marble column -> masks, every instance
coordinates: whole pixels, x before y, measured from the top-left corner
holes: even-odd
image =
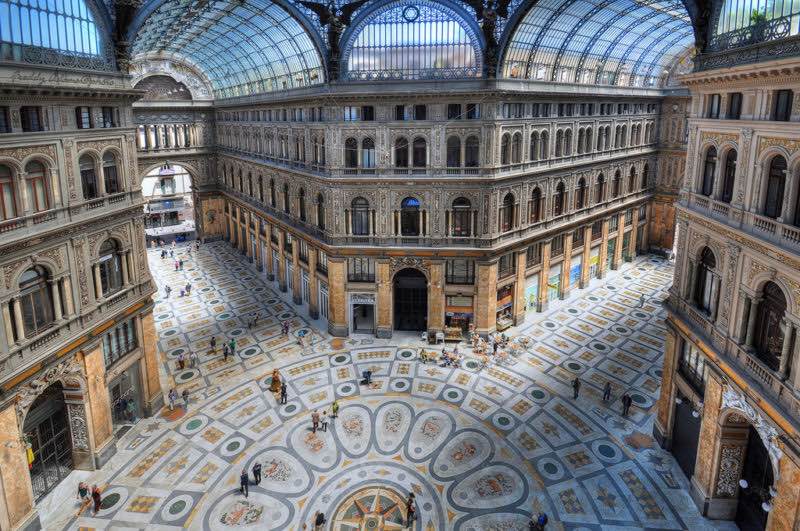
[[[602,223],[601,240],[598,260],[598,278],[603,279],[606,275],[608,262],[607,259],[609,231],[609,220],[605,219]]]
[[[122,280],[123,286],[128,286],[129,284],[128,256],[129,251],[125,251],[121,253],[120,258],[122,273]]]
[[[700,429],[694,474],[690,482],[690,493],[700,513],[713,518],[712,513],[716,510],[712,506],[719,465],[718,461],[720,433],[721,427],[719,421],[719,417],[722,401],[723,385],[716,373],[709,370],[703,402],[703,412]]]
[[[158,348],[158,336],[155,328],[152,310],[147,310],[146,313],[140,314],[138,321],[140,325],[140,343],[143,354],[144,370],[141,376],[143,383],[143,407],[145,416],[153,416],[164,406],[164,398],[159,375],[160,359]]]
[[[348,337],[348,332],[346,298],[346,260],[341,258],[329,258],[328,267],[328,291],[329,305],[328,330],[331,335],[338,337]]]
[[[516,274],[515,289],[513,305],[513,314],[515,326],[520,325],[525,322],[526,312],[526,302],[525,298],[526,280],[527,255],[525,251],[517,252],[515,257],[516,263]]]
[[[0,433],[2,433],[2,451],[0,451],[0,515],[0,529],[41,529],[33,498],[30,474],[28,467],[26,453],[26,447],[23,441],[14,402],[10,401],[0,413]]]
[[[747,326],[745,340],[745,346],[752,348],[754,345],[754,338],[758,306],[761,300],[757,298],[749,297],[749,309]]]
[[[584,243],[581,266],[580,288],[584,289],[590,285],[590,271],[591,249],[592,248],[591,241],[591,225],[578,230],[584,230],[584,237],[583,239]]]
[[[278,253],[279,257],[278,264],[278,276],[279,288],[281,292],[287,292],[286,260],[284,242],[285,244],[285,234],[280,234],[278,240]]]
[[[19,343],[24,342],[25,338],[25,331],[23,319],[22,314],[21,302],[19,298],[15,298],[13,301],[13,306],[15,323],[17,335],[17,342]]]
[[[70,276],[65,276],[62,281],[63,283],[63,288],[65,308],[66,316],[69,317],[74,315],[73,295],[72,290]]]
[[[309,307],[308,309],[310,318],[316,320],[319,316],[319,296],[317,272],[317,249],[313,247],[309,246],[308,266],[309,290]]]
[[[674,375],[679,355],[678,350],[680,344],[676,333],[668,326],[664,344],[664,357],[662,369],[662,380],[660,393],[656,408],[656,416],[653,428],[654,436],[662,448],[670,449],[671,445],[674,412],[675,408],[674,403],[675,390],[674,385]]]
[[[103,295],[101,278],[100,269],[100,264],[94,264],[93,269],[93,275],[95,288],[96,298],[97,300],[101,299]]]
[[[444,331],[445,311],[445,303],[444,286],[445,280],[444,269],[444,261],[431,261],[429,268],[430,277],[428,293],[428,315],[427,328],[429,335]]]
[[[779,376],[781,380],[785,380],[788,376],[788,365],[790,356],[790,350],[792,343],[792,339],[794,328],[791,322],[784,318],[781,324],[781,327],[784,335],[783,340],[781,355],[779,362]]]
[[[299,240],[295,239],[293,243],[291,259],[292,259],[292,274],[293,278],[292,295],[294,304],[298,305],[302,305],[303,301],[302,296],[302,268],[300,267],[299,256]]]
[[[496,327],[497,301],[497,262],[485,264],[477,264],[477,293],[474,301],[475,315],[474,313],[475,325],[475,331],[483,337],[495,331]]]
[[[84,396],[87,410],[87,426],[91,435],[90,439],[93,443],[93,450],[94,464],[96,468],[102,467],[116,451],[115,439],[112,424],[112,414],[108,390],[106,386],[105,375],[105,363],[101,343],[97,342],[91,349],[83,351],[83,357],[84,372],[86,376],[86,392]]]
[[[59,281],[56,280],[49,281],[50,286],[54,312],[54,320],[57,321],[61,320],[63,316],[62,311],[62,306],[61,302]]]
[[[562,263],[561,278],[561,284],[559,296],[562,300],[568,297],[572,287],[570,280],[571,260],[573,244],[573,232],[569,232],[564,235],[564,258]]]
[[[621,212],[618,217],[618,227],[612,264],[612,269],[617,270],[620,266],[622,261],[623,245],[624,240],[625,214]]]
[[[542,255],[541,260],[541,266],[539,278],[537,308],[537,312],[541,312],[546,311],[549,303],[548,283],[550,270],[551,240],[542,241],[541,250]]]
[[[632,225],[630,241],[629,243],[630,247],[629,252],[632,258],[635,258],[637,254],[638,226],[639,218],[639,207],[634,207],[632,211]]]
[[[9,305],[12,303],[10,301],[1,303],[2,309],[2,315],[7,342],[9,347],[15,344],[14,337],[14,325],[12,321],[10,309]]]
[[[376,308],[375,308],[377,320],[376,327],[376,336],[380,338],[388,338],[392,337],[393,331],[393,288],[390,262],[387,260],[377,260],[375,265],[377,294],[376,299]]]

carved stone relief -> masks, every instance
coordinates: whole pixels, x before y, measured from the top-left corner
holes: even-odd
[[[738,490],[738,482],[744,454],[744,447],[740,445],[723,445],[721,448],[721,453],[718,478],[716,488],[716,495],[723,497],[734,497]]]
[[[800,140],[796,140],[773,137],[760,137],[758,143],[757,154],[757,158],[766,150],[772,147],[781,147],[787,150],[791,156],[796,151],[800,150]]]
[[[39,395],[52,384],[58,380],[71,387],[82,387],[83,379],[83,372],[81,366],[76,357],[73,356],[49,368],[42,373],[21,386],[17,392],[15,403],[18,416],[18,420],[22,423],[29,408]]]
[[[429,265],[427,261],[420,258],[407,256],[403,256],[399,257],[390,257],[390,276],[394,276],[399,271],[403,269],[410,268],[416,269],[422,272],[428,279],[430,278]]]
[[[86,451],[90,450],[85,409],[85,405],[81,403],[66,403],[73,449]]]
[[[783,453],[778,444],[778,430],[771,424],[752,406],[746,401],[745,397],[738,392],[729,385],[726,385],[722,397],[722,409],[728,408],[738,410],[748,419],[759,434],[772,462],[775,479],[777,480],[780,471],[779,462],[783,455]]]

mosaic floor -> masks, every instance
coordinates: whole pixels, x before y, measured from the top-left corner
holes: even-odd
[[[319,510],[327,515],[332,530],[399,529],[405,516],[404,497],[414,491],[419,509],[415,530],[526,530],[530,513],[548,512],[552,529],[714,529],[712,523],[699,516],[687,493],[687,483],[673,459],[658,448],[651,435],[653,407],[659,391],[663,312],[659,304],[673,275],[669,264],[649,257],[630,265],[511,333],[530,336],[529,349],[504,364],[482,368],[470,354],[460,370],[419,362],[417,345],[391,340],[332,338],[312,325],[270,283],[228,245],[219,241],[187,257],[183,271],[174,271],[173,260],[161,260],[156,250],[149,251],[151,269],[161,287],[155,310],[167,385],[190,389],[192,399],[187,412],[180,408],[140,422],[118,441],[118,454],[90,480],[104,486],[103,508],[94,518],[89,511],[77,517],[77,505],[70,500],[45,526],[49,529],[256,529],[301,530]],[[328,409],[335,398],[342,407],[326,432],[311,432],[310,411]],[[210,336],[237,340],[237,354],[227,361],[208,352]],[[248,499],[238,492],[240,472],[262,462],[263,482],[251,486]],[[274,367],[288,383],[288,403],[281,406],[269,390]],[[199,356],[198,366],[177,371],[176,357],[194,350]],[[620,395],[631,391],[634,404],[629,418],[621,417]],[[369,367],[375,374],[371,386],[361,386],[356,376]],[[583,381],[580,398],[573,400],[570,383],[577,373]],[[614,401],[605,404],[600,398],[605,381],[611,381]],[[179,298],[179,287],[191,280],[192,296]],[[290,334],[281,335],[282,320],[290,320]],[[247,325],[255,311],[262,315],[254,328]],[[172,296],[165,300],[163,286],[172,285]],[[638,308],[641,293],[648,299],[643,308]]]

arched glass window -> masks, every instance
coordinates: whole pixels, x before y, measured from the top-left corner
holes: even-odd
[[[270,203],[273,208],[277,207],[276,193],[276,189],[274,179],[270,179],[270,184],[269,182],[270,190]]]
[[[343,78],[353,80],[378,79],[411,79],[480,77],[482,68],[481,61],[482,55],[478,47],[479,38],[466,21],[461,19],[460,15],[443,4],[425,3],[421,4],[393,3],[383,9],[379,8],[354,28],[352,35],[342,46]]]
[[[36,336],[50,326],[54,320],[54,311],[48,272],[39,265],[26,271],[21,275],[19,283],[19,296],[24,335],[29,338]]]
[[[317,225],[319,229],[325,230],[325,216],[326,214],[325,210],[324,197],[320,192],[317,196]]]
[[[619,196],[621,192],[621,175],[619,169],[615,173],[612,184],[612,198],[615,198]]]
[[[532,132],[530,137],[529,154],[531,161],[535,161],[539,159],[539,151],[540,147],[539,145],[540,141],[539,140],[539,132]]]
[[[258,194],[258,198],[260,202],[263,202],[264,198],[263,193],[263,178],[260,174],[258,177],[257,184]]]
[[[512,142],[512,163],[516,164],[521,162],[522,144],[522,134],[518,132],[514,134]]]
[[[558,216],[563,214],[565,210],[565,199],[566,197],[565,186],[563,182],[559,182],[556,188],[556,192],[554,196],[553,208],[553,212],[554,216]]]
[[[451,136],[447,139],[446,152],[446,158],[447,166],[452,168],[461,166],[461,142],[459,137],[455,136]]]
[[[726,203],[730,203],[732,199],[734,189],[737,154],[736,150],[733,149],[728,151],[725,157],[725,161],[723,177],[723,188],[720,200]]]
[[[420,203],[416,198],[408,197],[401,201],[401,234],[404,236],[418,236],[420,233],[421,226]]]
[[[543,131],[541,134],[541,139],[540,160],[546,160],[549,156],[549,135],[547,131]]]
[[[79,166],[81,178],[83,195],[85,200],[93,199],[99,196],[99,190],[98,186],[94,160],[90,155],[82,155],[79,160]]]
[[[122,276],[122,257],[117,243],[113,240],[106,240],[102,245],[99,252],[99,269],[102,292],[104,296],[119,290],[123,287]]]
[[[580,129],[578,135],[577,150],[577,154],[583,154],[584,151],[585,133],[584,129]]]
[[[369,138],[362,139],[362,168],[374,168],[376,160],[375,157],[375,143],[373,139]]]
[[[565,130],[564,139],[564,155],[569,157],[572,153],[572,138],[573,134],[571,129]]]
[[[344,157],[345,167],[350,168],[358,168],[358,141],[354,138],[346,138],[344,146]]]
[[[556,134],[555,153],[555,157],[561,157],[563,153],[564,134],[563,130],[559,130]]]
[[[507,133],[502,136],[501,141],[501,165],[506,165],[510,164],[511,158],[511,145],[510,147],[511,140],[511,135]]]
[[[771,160],[767,177],[767,186],[763,212],[764,216],[775,219],[781,216],[785,189],[787,165],[786,160],[781,156],[776,156]]]
[[[16,188],[13,171],[8,166],[0,165],[0,220],[7,220],[17,217],[16,198]]]
[[[592,129],[587,127],[586,132],[585,148],[583,152],[588,153],[592,151]]]
[[[395,140],[394,154],[395,160],[395,167],[400,168],[405,168],[409,167],[409,144],[408,139],[400,137]]]
[[[762,292],[762,299],[757,308],[756,319],[756,328],[753,346],[759,359],[765,363],[769,368],[775,371],[779,370],[784,338],[784,328],[782,323],[787,310],[787,300],[781,288],[773,282],[767,282],[764,286]]]
[[[466,139],[465,146],[465,167],[478,167],[480,154],[479,143],[479,137],[475,136],[470,136]]]
[[[586,205],[586,190],[587,186],[584,178],[580,178],[577,185],[575,197],[575,208],[578,209],[584,208]]]
[[[48,191],[49,181],[45,167],[41,162],[35,161],[31,161],[26,166],[26,190],[32,208],[34,212],[40,212],[49,209],[49,195]]]
[[[635,167],[631,167],[629,172],[628,185],[628,193],[632,193],[635,189],[637,178]]]
[[[710,313],[712,308],[712,300],[716,295],[714,292],[714,271],[716,267],[716,259],[712,251],[707,246],[701,251],[700,261],[697,268],[697,275],[695,281],[695,304],[703,311]]]
[[[469,200],[462,197],[460,197],[453,201],[452,208],[452,235],[459,237],[467,237],[471,236],[471,204]]]
[[[298,199],[299,217],[301,221],[306,221],[306,212],[305,193],[305,189],[301,188],[298,194]]]
[[[642,176],[641,181],[641,189],[646,190],[648,186],[648,179],[649,167],[646,163],[643,168]]]
[[[358,197],[353,200],[351,204],[351,215],[352,235],[369,235],[369,218],[370,214],[369,203],[364,197]]]
[[[76,56],[100,56],[100,37],[91,12],[82,0],[74,0],[65,2],[33,3],[24,2],[20,3],[12,0],[1,0],[0,5],[0,19],[2,23],[0,30],[0,42],[48,48]]]
[[[413,167],[423,167],[427,166],[427,148],[426,139],[418,137],[413,140]]]
[[[511,193],[505,194],[499,213],[499,223],[498,223],[500,232],[506,232],[512,230],[515,225],[514,219],[515,209],[515,201],[514,197]]]
[[[122,184],[119,179],[117,165],[117,158],[112,152],[106,152],[103,157],[103,175],[106,192],[108,194],[115,194],[122,191]]]
[[[713,146],[708,148],[705,159],[704,166],[701,188],[701,194],[705,196],[710,197],[713,192],[717,158],[717,150]]]
[[[283,186],[283,209],[286,214],[290,213],[290,205],[289,186],[285,183]]]
[[[605,179],[603,174],[600,174],[597,178],[595,185],[595,203],[601,203],[604,201],[605,185]]]
[[[542,217],[542,194],[541,189],[537,186],[533,191],[531,195],[531,203],[529,209],[530,214],[529,217],[531,223],[535,223],[541,221]]]
[[[252,174],[248,172],[247,181],[248,192],[248,196],[253,197],[253,183]]]

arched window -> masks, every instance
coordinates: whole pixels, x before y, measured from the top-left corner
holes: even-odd
[[[590,153],[592,150],[592,129],[587,127],[586,132],[585,148],[584,151],[586,153]]]
[[[535,161],[539,159],[539,151],[540,147],[539,132],[532,132],[530,137],[529,154],[531,161]]]
[[[289,186],[285,183],[283,186],[283,209],[285,213],[290,214],[290,205]]]
[[[605,147],[605,130],[602,126],[598,131],[598,136],[596,142],[596,150],[599,151],[603,151]]]
[[[79,166],[81,178],[83,195],[85,200],[97,198],[99,194],[99,190],[95,168],[94,159],[88,155],[84,155],[79,158]]]
[[[354,138],[346,138],[344,146],[344,157],[345,167],[350,168],[358,168],[358,141]]]
[[[514,197],[511,193],[507,193],[504,198],[499,213],[499,223],[498,223],[500,232],[506,232],[512,230],[514,227],[515,201]]]
[[[553,203],[553,215],[558,216],[563,214],[565,210],[565,199],[566,197],[565,186],[563,182],[559,182],[559,184],[557,185]]]
[[[619,196],[621,191],[621,175],[619,169],[615,173],[612,184],[612,198],[615,198]]]
[[[563,145],[564,131],[560,130],[556,132],[555,155],[557,157],[561,157],[563,153]]]
[[[263,203],[264,198],[263,193],[263,178],[260,174],[257,181],[258,197],[259,201]]]
[[[325,230],[325,210],[324,197],[320,192],[317,196],[317,225],[320,230]]]
[[[100,248],[99,255],[99,270],[102,295],[106,296],[114,292],[118,291],[123,287],[122,268],[122,257],[117,243],[113,240],[106,240]]]
[[[301,221],[306,221],[306,210],[305,195],[305,191],[302,187],[298,193],[298,199],[299,217]]]
[[[0,220],[4,221],[10,219],[17,217],[16,188],[13,171],[8,166],[0,165]]]
[[[459,137],[455,136],[452,136],[447,139],[446,151],[446,161],[448,167],[461,167],[461,142]]]
[[[521,162],[522,144],[522,134],[518,132],[514,134],[512,142],[512,163],[516,164]]]
[[[717,158],[717,150],[713,146],[708,148],[705,159],[701,187],[701,194],[705,196],[710,197],[713,192]]]
[[[649,167],[646,163],[643,168],[642,176],[641,181],[641,186],[642,190],[646,190],[648,186],[648,179]]]
[[[121,192],[123,188],[119,178],[117,164],[117,158],[112,152],[106,152],[103,157],[103,175],[106,192],[108,194],[115,194]]]
[[[773,282],[767,282],[764,286],[762,292],[762,299],[757,308],[756,319],[756,327],[754,341],[754,346],[757,357],[771,369],[775,371],[779,370],[784,338],[784,328],[782,322],[784,320],[787,308],[787,300],[781,288]]]
[[[82,67],[96,67],[103,60],[98,57],[101,53],[101,39],[91,11],[83,0],[78,0],[73,2],[45,4],[32,3],[29,8],[27,3],[21,5],[8,2],[2,2],[3,34],[2,39],[4,43],[42,47],[64,52]]]
[[[626,147],[627,145],[628,138],[627,137],[627,126],[623,125],[621,129],[621,132],[620,147]]]
[[[601,203],[604,201],[605,187],[605,179],[603,174],[600,174],[597,178],[595,185],[595,203]]]
[[[370,214],[369,203],[364,197],[358,197],[353,200],[351,204],[351,215],[352,235],[369,235],[369,218]]]
[[[697,273],[695,281],[695,286],[694,301],[698,308],[708,313],[712,312],[713,300],[717,296],[714,278],[714,271],[716,268],[716,259],[712,251],[707,246],[701,251],[700,261],[697,267]]]
[[[720,199],[726,203],[730,203],[732,199],[734,189],[737,154],[736,150],[730,149],[725,157],[725,161],[723,175],[723,187]]]
[[[362,139],[362,153],[361,164],[363,168],[374,168],[376,163],[375,154],[375,143],[373,139],[369,138]]]
[[[253,197],[253,185],[252,174],[250,173],[249,172],[247,178],[248,196]]]
[[[564,155],[569,157],[572,153],[572,140],[573,134],[571,129],[567,129],[564,135]]]
[[[587,187],[585,179],[581,177],[578,182],[575,195],[575,209],[581,209],[585,207],[587,202],[586,191]]]
[[[541,139],[540,160],[544,160],[548,159],[549,155],[549,134],[546,130],[541,133]]]
[[[26,166],[26,189],[30,204],[34,212],[46,211],[49,207],[49,192],[48,194],[49,181],[45,167],[41,162],[35,161],[31,161]]]
[[[413,155],[412,153],[413,165],[415,167],[425,167],[427,164],[427,148],[426,141],[423,137],[418,137],[413,140]]]
[[[630,193],[634,192],[636,184],[637,177],[635,167],[631,167],[629,172],[628,185],[628,193]]]
[[[270,190],[270,205],[274,208],[278,207],[277,206],[276,193],[276,189],[274,179],[270,179],[270,184],[269,182]]]
[[[584,151],[585,133],[584,129],[579,129],[577,147],[577,154],[583,154]]]
[[[786,160],[781,156],[776,156],[771,160],[767,177],[767,181],[766,194],[764,204],[763,215],[770,218],[775,219],[781,216],[785,189],[787,165]]]
[[[511,140],[511,135],[507,133],[502,136],[501,141],[501,165],[506,165],[510,164],[511,158],[511,145],[510,147]]]
[[[542,212],[543,208],[542,201],[542,194],[541,190],[537,185],[532,192],[531,197],[531,202],[529,208],[529,219],[530,223],[534,223],[538,222],[542,220]]]
[[[479,137],[475,136],[471,136],[466,139],[465,146],[465,167],[478,167],[480,158],[479,145]]]
[[[395,167],[400,168],[409,168],[409,144],[408,139],[402,137],[395,140],[394,154],[395,162]]]
[[[469,200],[463,197],[459,197],[453,201],[452,208],[452,235],[458,237],[467,237],[471,236],[471,218],[471,204]]]
[[[48,282],[49,276],[46,270],[40,266],[35,266],[21,274],[19,285],[19,296],[24,335],[29,338],[37,335],[50,326],[54,320],[54,310],[50,286]]]
[[[420,203],[416,198],[408,197],[401,201],[401,236],[417,236],[420,234],[421,226],[421,220]]]

